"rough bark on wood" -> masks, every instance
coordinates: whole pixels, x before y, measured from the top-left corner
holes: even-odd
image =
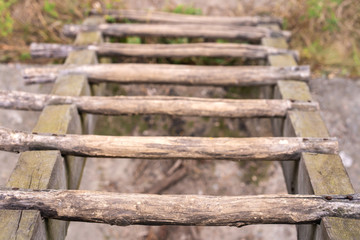
[[[193,85],[228,86],[245,86],[274,85],[279,80],[292,80],[307,81],[310,76],[310,70],[309,66],[284,67],[256,66],[199,66],[183,65],[161,64],[101,64],[97,65],[84,65],[80,66],[74,65],[41,67],[30,67],[23,70],[22,74],[27,84],[53,82],[58,75],[73,74],[85,74],[91,83],[107,82],[120,83],[124,84],[137,83],[170,84]]]
[[[303,153],[300,161],[296,164],[282,162],[286,182],[289,192],[303,194],[353,194],[354,190],[345,168],[339,155],[326,155],[320,154],[316,155]],[[360,220],[344,219],[325,217],[319,226],[309,225],[302,225],[297,227],[299,240],[311,240],[315,239],[319,240],[352,239],[357,239],[360,235]],[[275,126],[286,136],[309,137],[328,137],[329,133],[323,121],[319,112],[290,111],[289,116],[285,122],[284,127],[279,121]],[[313,100],[307,84],[290,81],[279,81],[277,84],[277,89],[275,97],[286,99],[299,100],[304,101]],[[269,56],[269,63],[273,66],[293,66],[297,64],[295,60],[291,55],[287,55]],[[288,47],[284,39],[278,38],[265,42],[273,47],[281,45],[282,49]]]
[[[60,150],[62,154],[69,155],[95,157],[111,157],[134,158],[161,159],[208,159],[241,160],[277,160],[281,161],[292,160],[298,160],[302,152],[333,154],[338,152],[338,142],[333,138],[237,138],[214,138],[192,137],[121,137],[90,135],[55,135],[34,134],[20,131],[16,131],[4,128],[0,128],[0,150],[18,152],[33,150]]]
[[[16,190],[0,190],[0,209],[32,209],[41,211],[43,217],[65,220],[104,223],[121,226],[136,225],[196,225],[219,226],[234,226],[239,227],[249,224],[292,224],[319,223],[323,217],[335,217],[360,219],[360,198],[359,194],[347,196],[340,195],[328,196],[302,195],[268,195],[246,196],[210,196],[188,195],[163,195],[141,194],[124,194],[88,191],[54,190],[28,191]]]
[[[200,43],[178,44],[135,44],[113,43],[105,43],[94,45],[71,45],[44,43],[32,43],[30,47],[31,56],[34,58],[66,58],[71,51],[88,49],[86,50],[94,50],[100,56],[118,56],[141,57],[195,57],[199,56],[210,57],[239,57],[249,59],[265,59],[268,55],[287,54],[293,54],[295,58],[298,58],[298,52],[285,49],[246,44],[226,43]]]
[[[74,104],[80,112],[95,114],[110,115],[141,114],[161,114],[177,116],[196,116],[219,117],[229,117],[233,118],[244,117],[284,117],[289,110],[305,110],[314,111],[319,109],[318,103],[314,102],[296,102],[288,100],[245,100],[223,99],[194,98],[186,97],[152,96],[134,96],[100,97],[74,96],[63,96],[39,94],[13,91],[0,91],[0,108],[39,111],[48,105]]]
[[[280,18],[264,16],[242,16],[238,17],[216,16],[199,16],[180,14],[171,13],[155,11],[129,10],[102,10],[100,14],[97,10],[92,10],[90,14],[99,15],[109,15],[118,20],[128,20],[147,23],[155,23],[190,24],[204,24],[211,25],[215,24],[220,25],[248,26],[255,26],[261,24],[282,24],[282,20]]]
[[[130,36],[140,36],[169,37],[183,37],[198,38],[244,40],[254,42],[260,42],[261,39],[265,37],[282,37],[289,38],[291,34],[287,31],[274,31],[270,29],[262,27],[242,26],[211,25],[191,24],[136,24],[111,24],[89,25],[65,25],[63,28],[63,35],[70,37],[74,37],[78,32],[101,31],[104,35],[109,36],[121,37]]]
[[[59,151],[34,151],[21,154],[14,170],[9,178],[7,186],[11,187],[30,188],[53,188],[57,189],[62,188],[77,188],[80,182],[84,160],[78,157],[66,156],[65,163]],[[13,239],[32,240],[53,239],[60,240],[65,239],[68,225],[69,222],[54,220],[43,221],[39,211],[27,210],[29,211],[0,211],[0,239]],[[33,131],[59,134],[64,133],[76,133],[80,134],[82,130],[87,132],[86,123],[88,118],[82,118],[84,124],[83,129],[81,125],[81,120],[75,107],[70,105],[64,106],[47,106],[43,111]],[[78,95],[89,94],[89,87],[86,79],[78,75],[75,77],[69,75],[58,79],[52,91],[53,94],[62,95]],[[89,51],[83,51],[79,52],[72,52],[65,63],[74,64],[92,64],[96,62],[96,53]],[[100,33],[96,34],[78,34],[78,39],[84,39],[86,35],[86,41],[79,41],[78,44],[94,44],[98,42],[102,39]],[[84,21],[94,20],[94,16]]]

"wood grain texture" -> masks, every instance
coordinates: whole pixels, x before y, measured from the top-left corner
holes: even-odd
[[[62,154],[69,155],[100,157],[144,158],[149,159],[217,159],[240,160],[282,160],[282,161],[299,159],[301,153],[305,152],[335,154],[338,150],[338,144],[335,138],[213,138],[189,137],[119,137],[92,135],[53,135],[35,134],[19,131],[15,131],[4,128],[0,128],[0,149],[5,151],[18,152],[33,150],[60,150]]]
[[[84,162],[83,158],[71,156],[66,156],[65,162],[59,151],[32,151],[22,153],[7,185],[9,187],[32,188],[40,189],[53,188],[57,189],[72,188],[77,188],[80,181],[82,169]],[[60,240],[65,239],[68,225],[68,222],[51,219],[45,222],[42,218],[39,211],[30,210],[18,211],[0,211],[0,239],[53,239]],[[61,134],[68,133],[75,133],[80,134],[82,131],[81,121],[78,113],[76,109],[73,105],[58,105],[56,106],[46,106],[43,110],[37,124],[33,130],[37,132]],[[67,75],[58,78],[52,90],[52,94],[63,95],[76,95],[89,94],[89,87],[85,77],[80,75]],[[96,54],[92,51],[86,50],[84,51],[74,52],[70,53],[65,63],[68,64],[92,64],[96,59]],[[80,44],[94,44],[98,42],[94,38],[85,42]],[[94,37],[101,37],[101,34],[95,34]]]
[[[246,44],[226,43],[199,43],[177,44],[135,44],[113,43],[105,43],[94,45],[69,45],[61,44],[39,43],[32,43],[30,46],[31,57],[36,58],[66,58],[70,52],[78,50],[94,50],[100,56],[116,56],[139,57],[195,57],[199,56],[208,57],[238,57],[248,59],[264,59],[270,55],[275,55],[287,53],[293,54],[295,58],[298,58],[298,52],[285,49]]]
[[[191,24],[198,24],[211,25],[215,24],[222,25],[247,26],[255,26],[261,24],[280,24],[283,22],[280,18],[265,16],[239,16],[235,17],[221,16],[205,16],[193,15],[179,14],[164,12],[154,11],[132,10],[127,10],[123,9],[119,10],[113,10],[105,9],[100,12],[92,9],[91,14],[98,15],[108,15],[118,20],[129,20],[138,22],[151,23],[161,23],[184,24],[184,23]]]
[[[341,159],[338,155],[329,155],[309,154],[303,153],[301,159],[298,163],[284,162],[282,163],[287,185],[289,192],[304,194],[352,194],[354,191],[349,178],[343,165]],[[298,236],[299,240],[318,239],[340,240],[345,239],[357,239],[359,235],[360,224],[359,220],[342,219],[327,217],[323,218],[320,226],[308,225],[298,226]],[[311,137],[328,137],[329,133],[318,111],[310,113],[300,111],[290,112],[283,129],[284,136]],[[311,101],[312,98],[307,84],[302,84],[298,82],[286,81],[278,81],[277,88],[277,96],[284,99],[289,99],[305,101]],[[285,55],[269,56],[269,61],[272,66],[294,66],[297,64],[294,58],[290,54]],[[268,41],[268,46],[276,47],[276,39],[272,41]],[[278,123],[280,129],[281,123]]]
[[[310,70],[309,66],[284,67],[258,66],[199,66],[183,65],[161,64],[98,64],[100,65],[62,66],[58,66],[54,65],[46,67],[36,68],[33,67],[24,69],[22,73],[26,84],[53,82],[57,76],[69,74],[83,74],[88,77],[89,81],[93,83],[108,82],[119,83],[123,84],[138,83],[170,84],[193,85],[222,86],[247,86],[274,85],[280,79],[290,80],[307,81],[310,76]]]
[[[221,226],[234,226],[239,227],[250,224],[292,224],[319,223],[323,217],[360,218],[360,199],[359,195],[344,196],[340,195],[330,196],[298,195],[266,195],[229,197],[225,196],[168,195],[134,194],[124,194],[88,191],[62,191],[58,190],[36,191],[6,190],[0,190],[0,209],[31,209],[40,210],[43,217],[65,220],[104,223],[121,226],[136,225],[186,225]]]
[[[127,36],[138,36],[143,37],[147,36],[160,37],[182,37],[197,38],[220,39],[244,40],[252,42],[260,42],[261,39],[265,37],[282,37],[289,38],[291,34],[286,31],[274,31],[270,29],[262,27],[242,26],[228,26],[212,24],[213,25],[189,24],[141,24],[136,23],[132,24],[111,24],[89,25],[65,25],[63,28],[63,34],[69,37],[73,37],[80,32],[101,31],[106,36],[124,37]]]
[[[244,100],[222,99],[195,98],[187,97],[151,96],[134,96],[100,97],[74,96],[63,96],[39,94],[13,91],[0,91],[0,108],[23,110],[41,111],[47,105],[74,104],[80,112],[86,113],[106,115],[153,114],[162,114],[176,116],[195,116],[218,117],[229,117],[233,118],[244,117],[248,118],[253,117],[285,117],[288,110],[295,110],[314,111],[318,109],[318,103],[314,102],[302,102],[286,100]]]
[[[59,151],[32,151],[21,153],[18,161],[14,170],[10,176],[7,187],[29,188],[40,189],[54,188],[59,189],[67,189],[69,184],[64,160]],[[49,236],[55,239],[61,239],[61,236],[65,237],[68,223],[63,221],[49,220],[45,227],[45,222],[41,220],[40,212],[36,211],[0,211],[0,239],[45,239]],[[80,119],[74,106],[48,106],[43,110],[35,127],[34,131],[46,133],[48,132],[63,133],[68,132],[79,133],[77,127],[79,127]],[[10,223],[16,222],[15,225]]]

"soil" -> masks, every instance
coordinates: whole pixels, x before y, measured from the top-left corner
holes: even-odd
[[[175,184],[160,193],[165,194],[244,195],[255,194],[286,193],[282,170],[278,162],[245,162],[241,163],[225,161],[194,161],[190,160],[181,162],[157,160],[153,161],[145,161],[125,159],[99,159],[89,158],[86,164],[80,189],[111,191],[126,193],[138,193],[150,191],[175,171],[186,168],[186,175]],[[160,135],[205,136],[230,136],[235,137],[258,136],[272,136],[269,121],[264,119],[250,120],[206,118],[186,118],[158,116],[148,117],[100,117],[96,133],[107,135]],[[360,190],[360,169],[359,152],[356,146],[360,146],[359,128],[360,108],[360,81],[336,78],[330,79],[313,79],[310,84],[315,99],[320,102],[321,112],[332,136],[338,137],[341,145],[341,155],[356,190]],[[290,225],[266,225],[246,226],[240,229],[233,227],[184,227],[170,226],[154,227],[137,226],[121,227],[95,224],[72,222],[69,227],[67,239],[225,239],[296,239],[295,227]],[[143,85],[115,86],[109,85],[106,95],[172,95],[202,97],[254,97],[259,91],[250,88],[240,89],[236,88],[186,87],[178,87]],[[127,8],[140,9],[162,9],[180,4],[190,4],[194,3],[194,7],[201,8],[205,15],[224,15],[228,16],[245,14],[252,9],[245,8],[253,1],[238,1],[232,0],[220,5],[218,1],[162,1],[158,0],[140,1],[124,1]],[[4,89],[48,93],[52,85],[36,86],[24,86],[19,73],[20,65],[1,65],[0,70],[0,80]],[[0,124],[5,127],[31,131],[37,122],[38,113],[20,111],[0,110]],[[0,186],[4,186],[18,158],[17,154],[0,152]],[[271,1],[269,8],[283,1]],[[256,1],[257,6],[251,5],[253,9],[265,1]]]

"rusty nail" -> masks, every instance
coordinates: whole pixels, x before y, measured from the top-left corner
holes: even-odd
[[[325,196],[325,199],[328,200],[332,200],[332,197],[330,196]]]
[[[347,195],[347,197],[346,198],[350,200],[353,200],[355,198],[351,195]]]

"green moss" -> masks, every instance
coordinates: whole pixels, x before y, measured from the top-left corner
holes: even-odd
[[[125,135],[133,135],[133,132],[137,130],[141,133],[146,130],[150,128],[149,127],[148,123],[144,120],[144,117],[138,115],[134,115],[132,116],[102,116],[98,119],[96,128],[97,130],[97,134],[104,135],[118,136]]]
[[[206,122],[209,122],[210,118],[211,117],[202,117],[202,120]]]
[[[241,180],[248,184],[253,184],[257,186],[263,181],[267,180],[269,176],[268,171],[271,166],[272,166],[273,162],[269,161],[240,161],[239,164],[239,168],[243,169],[243,173],[244,173],[241,178],[243,178]]]
[[[127,94],[126,90],[119,85],[120,84],[108,84],[107,88],[111,91],[112,96],[120,96],[118,95],[126,96]]]
[[[229,87],[225,88],[226,91],[225,98],[238,99],[247,99],[256,98],[259,96],[260,92],[260,88],[258,87]]]
[[[210,129],[207,135],[209,137],[241,137],[241,132],[238,130],[234,130],[236,131],[229,129],[229,128],[225,122],[225,119],[221,118],[219,119],[214,119],[214,122],[210,128]],[[234,120],[229,120],[232,121],[236,121]]]
[[[193,128],[194,126],[194,121],[188,121],[186,124],[188,128]]]

